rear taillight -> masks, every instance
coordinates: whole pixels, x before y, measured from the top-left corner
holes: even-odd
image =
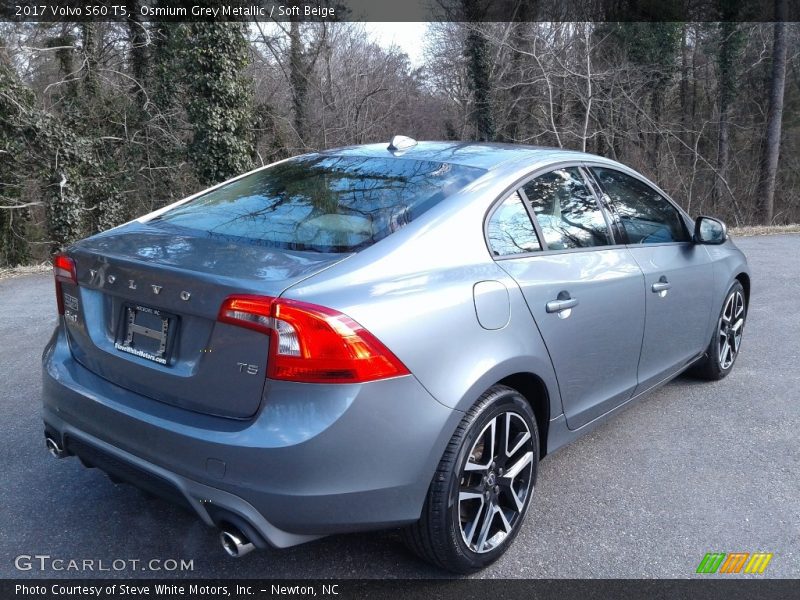
[[[342,313],[320,306],[288,299],[246,295],[227,297],[219,311],[219,321],[259,331],[270,336],[267,376],[272,379],[311,383],[358,383],[405,375],[409,372],[399,359],[375,337],[352,319]]]
[[[65,254],[56,254],[53,259],[53,268],[55,281],[56,295],[59,315],[64,315],[64,304],[62,288],[62,283],[69,283],[77,285],[77,278],[75,262]]]

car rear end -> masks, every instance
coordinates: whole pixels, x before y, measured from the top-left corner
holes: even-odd
[[[187,203],[79,242],[54,259],[59,323],[43,355],[43,415],[48,446],[55,457],[77,455],[83,463],[188,507],[207,523],[226,528],[258,546],[289,546],[325,534],[399,525],[417,520],[430,478],[460,415],[435,400],[387,346],[337,307],[292,300],[286,292],[403,227],[437,201],[481,174],[430,163],[375,163],[316,155],[265,175],[245,177]]]

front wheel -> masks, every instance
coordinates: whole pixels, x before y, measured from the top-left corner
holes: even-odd
[[[498,559],[507,549],[519,531],[533,493],[539,457],[539,441],[535,418],[530,405],[518,391],[498,384],[489,389],[467,413],[451,439],[430,486],[420,521],[404,530],[405,543],[420,557],[450,571],[466,573],[483,568]]]
[[[732,369],[740,350],[747,313],[744,290],[742,284],[736,280],[726,295],[712,338],[706,352],[706,357],[693,369],[693,373],[705,379],[712,380],[719,380],[725,377]]]

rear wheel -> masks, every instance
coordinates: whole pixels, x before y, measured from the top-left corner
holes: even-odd
[[[706,352],[706,357],[693,369],[693,373],[702,378],[710,380],[719,380],[725,377],[732,369],[740,350],[747,313],[744,290],[740,282],[736,281],[731,287],[726,296],[711,340]]]
[[[532,497],[539,459],[539,443],[535,417],[528,402],[514,389],[498,385],[489,389],[467,413],[450,441],[431,484],[420,520],[403,532],[406,544],[422,558],[450,571],[465,573],[480,569],[492,563],[504,553],[518,533]]]

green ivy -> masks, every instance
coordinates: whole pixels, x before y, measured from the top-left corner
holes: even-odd
[[[210,184],[226,179],[251,169],[252,144],[248,125],[252,112],[252,94],[249,81],[244,72],[249,63],[249,48],[241,25],[237,23],[190,23],[183,27],[182,55],[188,99],[186,107],[187,117],[193,128],[193,138],[187,150],[201,183]]]

